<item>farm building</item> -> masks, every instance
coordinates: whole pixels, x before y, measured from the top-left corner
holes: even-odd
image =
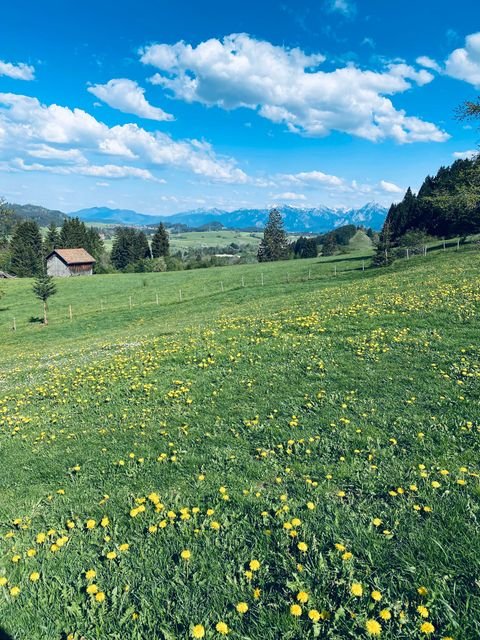
[[[54,249],[47,257],[47,271],[48,275],[62,277],[89,275],[93,275],[93,267],[95,263],[95,259],[83,248],[76,248],[72,249]]]

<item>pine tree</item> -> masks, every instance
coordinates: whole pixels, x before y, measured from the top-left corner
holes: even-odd
[[[43,313],[44,317],[43,321],[46,326],[48,323],[48,317],[47,313],[48,309],[47,302],[50,297],[56,294],[57,290],[52,277],[48,275],[44,269],[37,275],[32,288],[34,295],[43,302]]]
[[[281,215],[278,210],[274,209],[270,213],[264,232],[264,236],[258,249],[257,258],[259,262],[276,261],[288,258],[288,247],[287,236],[284,229]]]
[[[53,250],[60,247],[60,235],[55,224],[52,222],[47,229],[47,233],[44,239],[43,245],[44,257],[48,256]]]
[[[325,235],[323,240],[322,247],[322,256],[333,256],[338,249],[337,243],[333,234],[330,233]]]
[[[121,270],[125,268],[129,264],[134,261],[133,242],[133,230],[120,227],[116,229],[112,247],[111,258],[111,262],[116,269]]]
[[[146,234],[142,231],[135,232],[134,241],[134,262],[148,258],[152,257],[151,256],[150,248]]]
[[[156,232],[153,237],[151,245],[152,258],[164,257],[169,255],[169,239],[167,231],[163,223],[160,223]]]
[[[29,277],[34,276],[40,272],[42,267],[42,238],[38,224],[35,221],[27,220],[17,225],[14,232],[10,245],[11,258],[10,261],[10,271],[19,277]]]
[[[372,265],[379,267],[389,266],[395,259],[392,249],[392,236],[390,224],[386,221],[380,235],[375,254],[372,260]]]

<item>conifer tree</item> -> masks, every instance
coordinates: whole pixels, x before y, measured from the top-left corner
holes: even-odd
[[[287,236],[285,232],[281,215],[277,209],[273,209],[270,213],[264,232],[264,236],[258,249],[257,258],[259,262],[276,261],[288,258],[288,249]]]
[[[36,297],[43,302],[43,322],[46,326],[48,323],[48,315],[47,313],[48,309],[47,300],[57,292],[56,286],[51,276],[47,275],[46,271],[42,270],[37,276],[34,282],[32,289]]]
[[[43,245],[44,257],[48,256],[53,250],[60,247],[60,235],[55,224],[52,222],[47,229],[47,233],[44,239]]]
[[[156,232],[153,237],[151,245],[152,258],[164,257],[169,255],[169,239],[167,231],[163,223],[160,223]]]
[[[27,220],[17,225],[14,232],[10,245],[11,258],[10,261],[10,269],[15,276],[22,277],[29,277],[34,276],[40,272],[42,267],[42,240],[40,230],[38,224],[32,220]]]

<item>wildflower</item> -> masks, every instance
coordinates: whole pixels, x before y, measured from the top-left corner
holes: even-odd
[[[250,561],[249,566],[251,571],[258,571],[260,567],[261,566],[259,561],[255,559]]]
[[[295,617],[297,617],[301,616],[302,612],[302,609],[300,605],[296,604],[292,604],[290,607],[290,614]]]
[[[46,534],[42,532],[41,532],[37,534],[36,538],[36,542],[39,544],[41,544],[45,542],[46,538]]]
[[[375,636],[380,636],[382,631],[382,628],[379,622],[373,619],[368,619],[365,625],[368,635]]]
[[[96,571],[92,569],[85,571],[85,576],[87,580],[91,580],[95,578],[96,576]]]
[[[86,528],[90,530],[94,529],[96,525],[96,521],[94,519],[90,519],[86,521]]]
[[[428,591],[426,587],[422,586],[418,587],[417,591],[419,594],[419,595],[423,596],[427,595]]]
[[[304,542],[300,542],[297,544],[297,548],[302,552],[305,553],[308,549],[308,545]]]
[[[13,597],[17,597],[20,593],[21,589],[17,586],[12,586],[10,590],[10,595]]]
[[[372,599],[377,602],[381,600],[382,596],[381,592],[377,590],[373,590],[371,594]]]
[[[253,595],[254,599],[259,599],[261,595],[261,589],[257,588],[255,588],[253,592]]]
[[[40,578],[40,573],[38,572],[32,572],[29,577],[30,581],[35,582],[39,580]]]
[[[321,619],[321,615],[319,611],[315,609],[311,609],[308,613],[308,616],[311,621],[315,623],[316,623]]]
[[[429,614],[428,608],[422,605],[419,605],[417,608],[417,612],[419,613],[421,617],[426,618],[428,618]]]
[[[236,609],[238,613],[245,614],[248,610],[248,604],[245,602],[240,602],[236,605]]]
[[[432,634],[435,630],[435,629],[434,625],[429,622],[425,622],[421,625],[420,630],[421,632],[427,635]]]
[[[4,586],[6,585],[8,581],[6,577],[2,576],[0,576],[0,586]]]
[[[91,584],[87,586],[86,591],[89,595],[95,595],[99,590],[97,585],[95,584]]]
[[[106,596],[104,592],[101,591],[95,594],[95,601],[101,603],[105,601]]]
[[[375,518],[372,520],[372,524],[376,527],[377,527],[381,526],[382,522],[383,521],[379,518]]]
[[[205,635],[205,629],[203,625],[199,624],[197,624],[192,628],[191,633],[192,637],[198,639],[203,638]]]
[[[186,549],[182,551],[180,555],[183,560],[188,561],[191,557],[191,552],[187,549]]]
[[[309,510],[313,510],[315,509],[315,505],[314,503],[310,501],[311,502],[307,502],[307,505],[306,505]]]
[[[307,592],[303,591],[300,591],[297,595],[297,599],[300,603],[304,604],[309,601],[309,596]]]
[[[127,543],[123,543],[118,546],[119,551],[124,552],[128,550],[129,548],[129,544]]]
[[[379,614],[382,619],[386,621],[390,620],[392,616],[391,612],[387,609],[382,609]]]
[[[222,635],[226,635],[228,634],[230,630],[228,626],[225,622],[221,621],[219,621],[216,625],[216,631]]]
[[[363,588],[361,584],[359,583],[352,583],[350,590],[351,594],[354,596],[358,597],[362,596],[363,592]]]
[[[111,551],[106,554],[107,559],[112,560],[116,558],[117,556],[116,552],[115,551]]]
[[[35,556],[37,552],[36,549],[32,548],[30,549],[28,549],[26,553],[28,557],[33,557]]]
[[[106,527],[109,525],[109,518],[106,516],[104,516],[101,521],[101,526],[105,528]]]

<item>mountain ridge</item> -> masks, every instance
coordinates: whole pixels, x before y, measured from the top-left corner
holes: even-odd
[[[94,207],[71,212],[69,216],[77,216],[85,222],[95,222],[109,224],[126,224],[142,226],[155,225],[161,222],[172,224],[184,224],[190,227],[199,227],[214,222],[220,222],[226,229],[250,228],[255,227],[259,229],[264,227],[268,217],[269,208],[238,209],[233,211],[227,211],[219,209],[197,209],[169,215],[152,215],[139,213],[128,209],[113,209],[106,207]],[[324,206],[304,208],[287,205],[281,205],[277,207],[282,215],[286,231],[293,232],[309,232],[316,233],[325,232],[347,224],[370,227],[375,230],[380,230],[387,214],[387,208],[375,202],[370,202],[358,208],[332,208]]]

